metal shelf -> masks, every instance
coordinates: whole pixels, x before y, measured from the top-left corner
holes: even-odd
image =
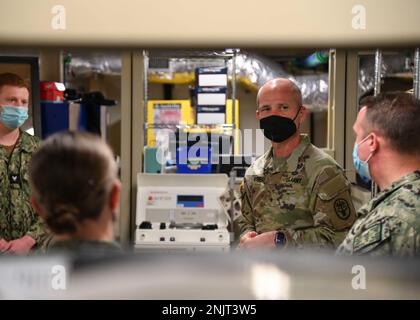
[[[192,129],[199,129],[208,130],[209,133],[213,130],[234,130],[237,117],[236,112],[236,56],[240,49],[227,49],[223,51],[207,50],[153,50],[143,51],[144,65],[144,108],[145,119],[148,119],[148,113],[147,106],[149,98],[148,94],[149,72],[149,64],[151,59],[183,59],[194,62],[189,66],[191,73],[196,67],[203,66],[207,66],[206,62],[221,60],[220,63],[227,67],[227,61],[232,59],[231,80],[231,88],[230,97],[232,100],[232,124],[208,125],[198,125],[162,124],[154,124],[144,123],[144,145],[147,145],[147,129],[155,128],[160,129],[183,129],[187,130]],[[235,153],[234,138],[232,141],[232,152]]]

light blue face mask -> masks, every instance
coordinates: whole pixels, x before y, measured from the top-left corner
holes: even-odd
[[[361,178],[365,183],[369,183],[371,180],[371,176],[369,170],[368,162],[372,156],[373,154],[372,152],[365,161],[360,160],[359,156],[358,155],[358,146],[365,142],[369,136],[369,135],[366,137],[358,144],[355,141],[353,152],[353,160],[354,166],[357,172]]]
[[[15,129],[20,127],[28,118],[28,108],[26,107],[6,106],[2,106],[0,109],[0,122],[1,122],[7,127],[11,129]]]

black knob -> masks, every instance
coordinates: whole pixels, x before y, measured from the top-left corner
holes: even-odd
[[[152,229],[152,225],[151,222],[147,221],[144,221],[140,224],[139,229]]]

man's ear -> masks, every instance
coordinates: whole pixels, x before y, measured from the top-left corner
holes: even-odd
[[[39,216],[44,219],[46,218],[46,214],[42,206],[38,201],[34,195],[32,195],[30,199],[30,202],[32,207]]]
[[[112,188],[109,199],[109,205],[111,210],[110,211],[112,216],[111,217],[111,218],[114,223],[117,219],[118,214],[119,198],[120,194],[121,184],[119,180],[118,181],[117,179]]]
[[[118,181],[117,179],[112,188],[109,199],[109,205],[111,209],[112,212],[116,211],[119,205],[119,199],[121,187],[121,184],[119,180]]]
[[[260,114],[258,108],[256,111],[256,119],[259,120],[260,120]]]
[[[306,107],[302,105],[300,108],[299,115],[300,113],[299,122],[299,127],[300,127],[306,118],[308,113],[308,111]]]
[[[369,139],[368,145],[369,149],[370,152],[374,152],[379,150],[380,144],[378,143],[382,140],[380,136],[379,136],[374,132],[372,132],[372,139]]]

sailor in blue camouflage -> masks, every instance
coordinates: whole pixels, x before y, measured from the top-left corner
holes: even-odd
[[[36,247],[40,247],[48,236],[45,225],[34,211],[30,203],[31,189],[29,183],[28,165],[31,157],[38,145],[39,139],[24,132],[20,132],[20,136],[10,156],[5,148],[0,146],[0,238],[9,241],[21,238],[26,235],[32,237],[37,243]]]
[[[31,190],[29,183],[29,162],[39,142],[38,138],[32,136],[20,129],[28,118],[29,86],[20,76],[12,73],[0,73],[0,80],[0,206],[0,253],[25,255],[32,249],[40,248],[48,236],[45,226],[30,205]]]
[[[353,156],[356,170],[365,180],[371,179],[376,182],[381,191],[368,203],[360,208],[358,219],[337,251],[337,255],[357,255],[407,257],[420,256],[420,101],[410,94],[401,92],[391,92],[368,98],[362,102],[362,108],[358,114],[353,128],[356,138]]]
[[[420,169],[404,177],[392,184],[390,188],[380,193],[367,204],[358,210],[359,217],[343,243],[339,247],[337,253],[342,255],[361,254],[368,254],[374,256],[384,255],[389,256],[415,256],[420,254]]]

